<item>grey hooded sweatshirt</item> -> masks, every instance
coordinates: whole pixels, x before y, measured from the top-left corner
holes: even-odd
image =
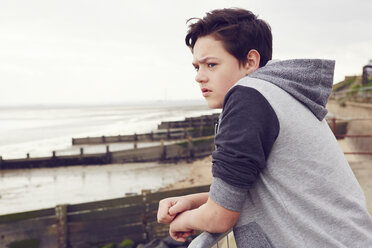
[[[210,198],[220,205],[228,209],[241,212],[240,217],[234,228],[234,234],[238,247],[309,247],[358,247],[363,248],[372,247],[372,219],[367,209],[364,195],[344,155],[324,118],[327,112],[325,106],[332,88],[334,65],[334,61],[322,60],[289,60],[269,63],[238,82],[230,89],[225,98],[215,139],[216,149],[213,153],[213,180],[209,194]],[[257,245],[257,236],[267,241],[267,245]],[[257,235],[257,230],[263,230],[263,235]]]

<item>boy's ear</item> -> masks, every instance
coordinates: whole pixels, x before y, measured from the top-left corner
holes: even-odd
[[[260,62],[260,55],[258,51],[254,49],[253,49],[249,51],[247,55],[247,61],[245,67],[246,71],[246,75],[247,75],[253,72],[259,68]]]

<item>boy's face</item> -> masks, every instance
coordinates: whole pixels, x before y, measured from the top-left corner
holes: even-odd
[[[206,100],[209,107],[215,109],[222,108],[224,97],[232,86],[239,80],[247,75],[247,70],[244,66],[240,66],[238,60],[223,47],[223,43],[209,35],[198,38],[193,49],[193,64],[197,72],[195,79],[199,84],[203,95]]]

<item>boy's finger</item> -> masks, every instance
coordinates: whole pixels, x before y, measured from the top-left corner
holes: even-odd
[[[168,224],[172,221],[174,217],[169,215],[168,213],[168,209],[164,209],[163,207],[163,209],[159,208],[157,216],[158,222],[161,223]]]
[[[184,242],[186,241],[186,237],[184,237],[184,234],[186,233],[182,232],[176,232],[174,235],[174,239],[179,242]]]
[[[167,199],[159,201],[159,205],[158,209],[157,218],[159,223],[169,224],[174,218],[174,216],[170,216],[169,213],[169,207],[170,209],[172,202]]]
[[[187,210],[189,209],[186,209],[184,205],[181,203],[177,202],[176,204],[169,208],[169,215],[173,216],[181,212],[185,212],[183,211]]]
[[[167,212],[166,213],[162,212],[164,213],[158,213],[157,220],[158,218],[158,223],[169,224],[171,223],[174,218],[174,216],[169,216]]]

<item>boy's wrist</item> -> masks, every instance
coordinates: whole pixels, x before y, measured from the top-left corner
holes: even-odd
[[[187,201],[189,204],[189,210],[195,209],[199,207],[205,203],[208,199],[208,193],[196,193],[198,194],[194,194],[183,196],[186,202]]]

